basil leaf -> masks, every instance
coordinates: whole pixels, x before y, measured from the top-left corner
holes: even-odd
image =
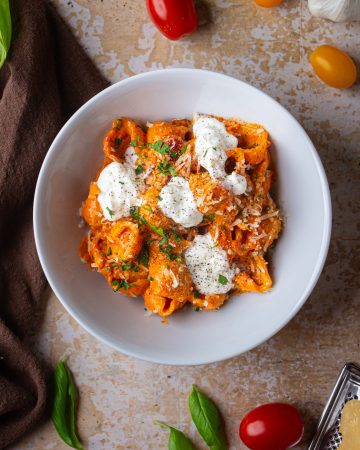
[[[211,450],[227,450],[228,447],[222,425],[221,416],[215,404],[203,393],[194,385],[192,391],[189,397],[189,408],[194,423],[198,431]]]
[[[11,44],[12,28],[11,18],[10,11],[9,0],[0,0],[0,70],[4,63]]]
[[[154,419],[154,423],[159,425],[170,430],[170,434],[168,444],[168,450],[195,450],[195,449],[190,441],[181,431],[174,428],[160,421]]]
[[[76,408],[77,395],[75,386],[71,372],[69,368],[65,364],[65,368],[67,372],[69,385],[68,386],[68,398],[69,402],[68,413],[69,432],[73,442],[74,448],[79,449],[83,449],[83,448],[76,433]]]
[[[67,445],[78,450],[84,450],[76,434],[76,418],[75,414],[76,402],[76,390],[70,370],[62,359],[56,365],[54,371],[54,395],[52,411],[52,420],[59,435]]]

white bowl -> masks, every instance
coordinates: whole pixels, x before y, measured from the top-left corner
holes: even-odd
[[[36,244],[42,266],[52,289],[70,314],[87,330],[96,337],[122,352],[142,359],[159,363],[183,365],[203,364],[226,359],[251,349],[268,339],[278,331],[295,315],[311,293],[321,272],[327,253],[331,230],[331,204],[327,180],[319,157],[307,134],[293,117],[279,104],[264,93],[245,83],[227,76],[211,72],[191,69],[170,69],[145,73],[119,82],[103,91],[90,100],[74,114],[57,135],[44,161],[37,183],[34,206],[34,224]],[[192,117],[195,112],[238,117],[244,120],[263,124],[269,132],[273,143],[272,152],[278,178],[275,196],[287,218],[285,228],[277,243],[271,261],[271,268],[274,284],[269,293],[235,295],[217,312],[195,312],[188,307],[170,317],[169,324],[162,324],[158,316],[145,317],[143,299],[130,299],[113,292],[101,275],[90,271],[78,258],[78,245],[85,231],[79,228],[79,207],[87,195],[88,186],[102,159],[102,140],[114,118],[123,115],[140,121]]]

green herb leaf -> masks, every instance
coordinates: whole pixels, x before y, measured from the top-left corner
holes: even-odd
[[[164,236],[164,231],[162,227],[157,227],[149,222],[148,223],[149,227],[157,234],[160,236]]]
[[[138,262],[144,266],[147,267],[149,266],[149,254],[148,249],[146,245],[144,245],[142,249],[138,258]]]
[[[167,244],[169,240],[170,237],[167,231],[166,231],[163,233],[164,237],[159,241],[159,245]]]
[[[181,150],[180,149],[179,155],[183,155],[186,151],[187,147],[186,143]]]
[[[113,286],[113,290],[116,291],[117,291],[121,288],[123,288],[127,291],[130,286],[134,286],[137,284],[133,283],[128,283],[127,280],[123,279],[119,280],[113,280],[111,284]]]
[[[124,264],[126,265],[122,265],[121,268],[123,271],[131,270],[132,266],[132,264]]]
[[[115,148],[118,148],[121,144],[123,140],[122,138],[115,138],[114,142]]]
[[[174,236],[175,241],[180,241],[181,239],[181,238],[178,233],[174,230],[172,231]]]
[[[218,280],[219,283],[223,285],[226,285],[228,283],[228,279],[224,276],[220,274]]]
[[[54,371],[54,396],[52,410],[52,420],[59,435],[65,443],[71,447],[80,450],[84,450],[76,433],[76,416],[75,412],[76,408],[76,389],[71,372],[64,361],[60,360],[56,365]]]
[[[170,150],[171,150],[168,144],[159,140],[152,144],[148,144],[148,146],[158,153],[165,155],[165,154],[169,154]]]
[[[177,176],[177,174],[173,165],[167,161],[161,161],[158,166],[158,169],[159,173],[163,173],[162,174],[167,176],[171,174],[173,177]]]
[[[215,404],[203,393],[194,385],[192,391],[189,397],[189,407],[192,419],[198,431],[211,450],[227,450],[228,447],[222,425],[221,416]]]
[[[110,208],[106,207],[107,210],[111,218],[112,218],[115,213]]]
[[[160,252],[164,253],[168,258],[168,259],[172,260],[176,259],[177,255],[172,253],[172,246],[168,244],[162,244],[164,245],[159,245],[159,248]]]
[[[159,194],[157,197],[160,202],[162,199],[162,198]]]
[[[198,291],[194,291],[194,298],[197,299],[201,296],[200,295]]]
[[[5,62],[11,44],[12,30],[12,25],[10,11],[9,0],[0,0],[0,70]]]
[[[154,278],[149,276],[146,278],[150,281],[154,281]]]
[[[130,207],[130,214],[133,218],[138,220],[140,217],[139,207],[135,206],[131,206],[133,207]]]
[[[154,419],[154,423],[170,430],[170,434],[168,444],[168,450],[195,450],[195,449],[190,441],[181,431],[166,424],[160,421]]]
[[[144,168],[142,164],[138,165],[135,169],[135,174],[137,175],[141,174],[144,170]]]
[[[112,250],[111,247],[109,247],[107,252],[107,256],[110,256],[112,254]]]
[[[135,206],[132,206],[130,209],[130,214],[138,223],[143,225],[147,224],[147,221],[144,216],[140,214],[140,210],[139,207]]]

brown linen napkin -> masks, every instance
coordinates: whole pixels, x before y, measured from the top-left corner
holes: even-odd
[[[22,340],[39,325],[37,318],[43,309],[42,299],[46,283],[36,252],[33,234],[32,209],[35,184],[44,157],[54,137],[68,117],[87,100],[108,84],[93,65],[52,7],[44,0],[12,0],[11,7],[14,35],[8,62],[0,70],[0,445],[1,449],[18,439],[35,426],[45,415],[47,400],[46,377],[42,366]]]

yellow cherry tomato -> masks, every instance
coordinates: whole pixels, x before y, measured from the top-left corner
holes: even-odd
[[[309,60],[317,76],[325,83],[333,87],[343,89],[350,87],[355,83],[357,76],[357,70],[355,64],[348,54],[330,45],[321,45],[314,50],[310,56]]]
[[[280,5],[284,0],[255,0],[255,3],[260,6],[268,8]]]

